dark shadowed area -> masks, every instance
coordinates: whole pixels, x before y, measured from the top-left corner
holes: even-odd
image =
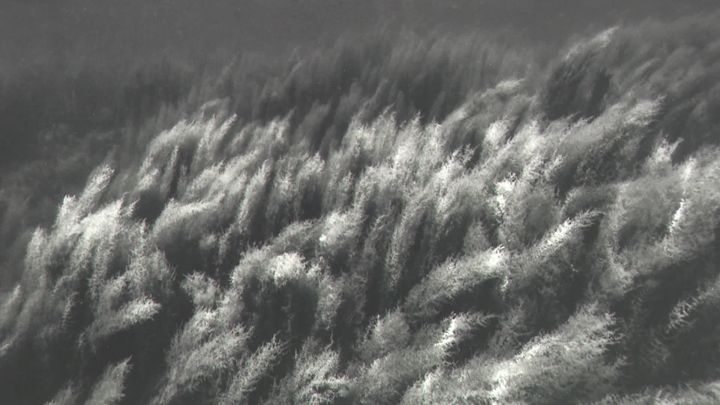
[[[0,6],[0,167],[25,160],[37,151],[38,134],[50,127],[70,123],[82,126],[77,132],[113,124],[126,118],[117,108],[119,99],[129,108],[138,103],[127,90],[154,86],[157,100],[175,99],[181,95],[183,78],[190,72],[223,65],[238,55],[249,53],[277,57],[293,50],[304,52],[333,43],[340,36],[362,35],[380,30],[388,34],[400,31],[412,32],[419,36],[467,33],[484,33],[510,44],[522,44],[552,48],[567,44],[574,38],[624,23],[632,24],[648,18],[671,20],[688,14],[717,9],[716,1],[630,0],[591,1],[587,0],[394,0],[390,1],[318,0],[125,0],[3,0]],[[143,69],[156,71],[139,73]]]
[[[483,30],[531,41],[558,41],[579,33],[587,33],[605,26],[651,18],[672,18],[718,7],[713,0],[676,1],[672,0],[452,0],[448,1],[430,0],[211,0],[199,2],[192,0],[128,0],[122,1],[100,0],[4,0],[0,8],[0,53],[3,65],[12,66],[45,58],[62,63],[79,63],[62,58],[102,58],[96,63],[117,63],[167,52],[195,56],[204,56],[221,51],[251,51],[272,52],[298,46],[312,46],[332,40],[342,33],[368,31],[382,22],[389,26],[410,28],[418,32]]]

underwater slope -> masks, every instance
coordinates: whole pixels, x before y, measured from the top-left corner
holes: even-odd
[[[230,66],[219,78],[200,78],[182,106],[161,108],[143,131],[128,135],[113,157],[93,171],[83,191],[62,201],[53,224],[35,229],[27,245],[20,282],[0,305],[0,396],[10,403],[301,403],[648,403],[659,400],[681,403],[719,402],[720,312],[719,226],[720,222],[720,153],[717,132],[720,121],[720,27],[714,16],[612,29],[560,52],[547,69],[536,66],[534,54],[474,40],[400,38],[391,42],[342,43],[312,55],[298,55],[288,66],[260,79],[241,63]]]

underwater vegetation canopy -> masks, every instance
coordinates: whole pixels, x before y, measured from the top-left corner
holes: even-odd
[[[72,145],[60,172],[88,179],[63,198],[38,196],[59,194],[4,177],[0,198],[0,266],[8,283],[0,297],[0,399],[13,404],[266,404],[720,403],[720,29],[717,15],[615,27],[543,58],[533,48],[511,47],[474,36],[423,38],[411,35],[341,39],[333,46],[268,64],[242,57],[219,72],[163,65],[157,74],[139,75],[125,91],[114,92],[118,108],[85,128],[89,136],[68,138],[57,127],[44,142]],[[45,170],[39,164],[25,166],[16,176],[32,176]]]

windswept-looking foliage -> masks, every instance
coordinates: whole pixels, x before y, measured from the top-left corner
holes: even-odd
[[[183,110],[158,112],[160,123],[177,114],[178,121],[152,135],[128,135],[127,147],[91,174],[83,193],[63,199],[54,222],[28,235],[20,283],[3,297],[0,309],[0,396],[16,403],[409,403],[645,403],[658,398],[673,402],[711,402],[718,399],[720,281],[720,147],[717,143],[720,64],[717,15],[657,27],[654,23],[606,31],[558,56],[547,70],[534,66],[535,56],[466,41],[402,39],[395,43],[348,44],[297,59],[271,78],[251,79],[242,66],[229,66],[218,84],[200,80]]]

